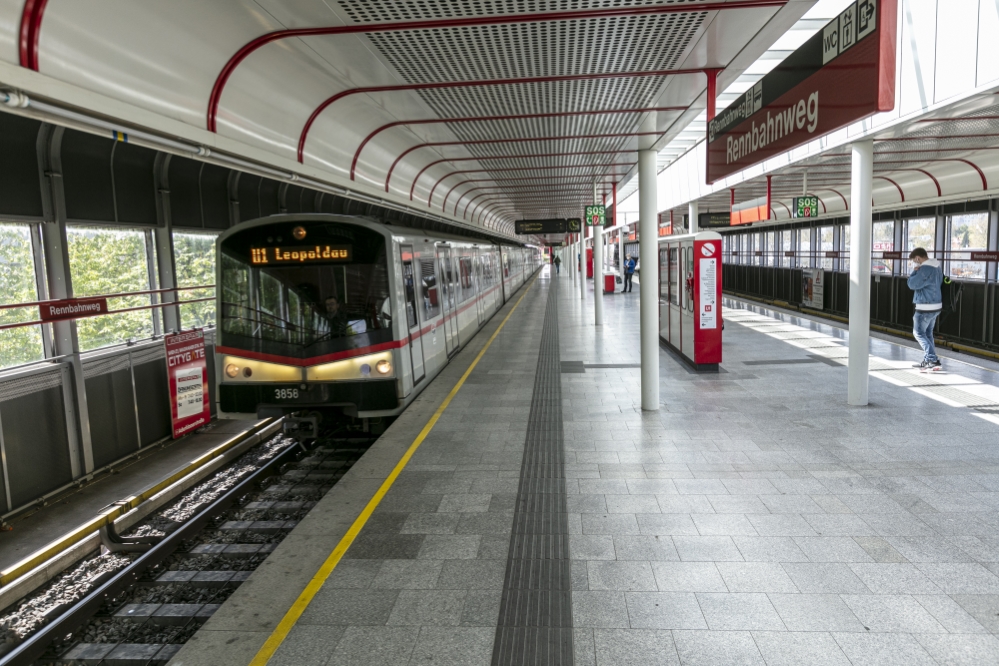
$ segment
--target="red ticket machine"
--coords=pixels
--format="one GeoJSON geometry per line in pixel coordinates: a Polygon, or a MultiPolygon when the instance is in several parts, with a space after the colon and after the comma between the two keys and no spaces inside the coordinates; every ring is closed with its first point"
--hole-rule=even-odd
{"type": "Polygon", "coordinates": [[[698,371],[717,371],[722,359],[722,268],[721,235],[715,232],[702,232],[693,234],[663,237],[659,239],[660,287],[660,338],[698,371]]]}
{"type": "Polygon", "coordinates": [[[586,263],[587,271],[586,278],[593,278],[593,249],[589,246],[586,250],[586,263]]]}

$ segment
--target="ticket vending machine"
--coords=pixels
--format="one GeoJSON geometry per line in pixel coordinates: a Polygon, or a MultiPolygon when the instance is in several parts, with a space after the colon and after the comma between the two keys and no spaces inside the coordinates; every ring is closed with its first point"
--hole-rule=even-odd
{"type": "Polygon", "coordinates": [[[660,338],[698,371],[717,371],[722,359],[722,321],[721,310],[722,288],[722,236],[714,231],[691,234],[660,237],[659,242],[660,280],[660,338]]]}

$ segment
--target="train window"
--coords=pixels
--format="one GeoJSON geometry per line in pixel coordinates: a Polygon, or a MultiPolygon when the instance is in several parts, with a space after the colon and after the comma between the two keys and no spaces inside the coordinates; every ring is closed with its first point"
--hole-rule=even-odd
{"type": "Polygon", "coordinates": [[[222,337],[237,346],[260,352],[300,357],[325,354],[356,346],[390,341],[392,315],[385,239],[381,234],[352,225],[326,225],[309,228],[309,237],[318,243],[351,241],[352,259],[346,262],[267,265],[250,265],[250,250],[263,244],[277,245],[282,236],[290,239],[290,231],[276,224],[257,227],[233,235],[222,242],[221,331],[222,337]],[[367,342],[346,342],[353,336],[368,336],[367,342]]]}
{"type": "Polygon", "coordinates": [[[678,247],[670,247],[668,260],[669,264],[669,285],[668,289],[670,297],[670,301],[673,305],[680,306],[680,291],[679,286],[680,280],[679,278],[680,272],[678,252],[678,247]]]}
{"type": "MultiPolygon", "coordinates": [[[[412,258],[402,260],[402,273],[405,295],[405,303],[408,329],[414,329],[417,325],[416,298],[416,292],[417,286],[415,281],[414,262],[412,258]]],[[[407,246],[404,250],[404,257],[407,254],[412,257],[412,248],[407,246]]]]}
{"type": "Polygon", "coordinates": [[[459,302],[465,302],[474,295],[474,291],[472,259],[468,257],[459,257],[458,264],[460,276],[461,290],[459,298],[459,302]]]}
{"type": "Polygon", "coordinates": [[[438,287],[432,259],[418,261],[422,280],[422,288],[424,307],[424,316],[425,320],[437,317],[440,313],[440,295],[438,287]]]}

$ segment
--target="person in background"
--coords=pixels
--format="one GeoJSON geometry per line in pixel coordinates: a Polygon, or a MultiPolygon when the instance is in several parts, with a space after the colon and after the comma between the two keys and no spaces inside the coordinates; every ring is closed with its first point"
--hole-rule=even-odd
{"type": "Polygon", "coordinates": [[[942,270],[939,261],[929,258],[925,248],[917,247],[911,251],[909,258],[914,264],[913,270],[907,281],[908,287],[914,291],[913,300],[915,307],[913,319],[913,335],[925,353],[922,363],[912,365],[922,372],[942,370],[942,365],[935,352],[934,327],[942,309],[941,285],[943,280],[942,270]]]}
{"type": "Polygon", "coordinates": [[[556,268],[556,274],[560,274],[560,270],[561,260],[559,255],[555,255],[553,262],[556,268]]]}
{"type": "Polygon", "coordinates": [[[633,279],[636,267],[636,263],[634,259],[631,255],[627,255],[627,260],[625,265],[624,286],[622,292],[631,292],[633,285],[633,279]]]}

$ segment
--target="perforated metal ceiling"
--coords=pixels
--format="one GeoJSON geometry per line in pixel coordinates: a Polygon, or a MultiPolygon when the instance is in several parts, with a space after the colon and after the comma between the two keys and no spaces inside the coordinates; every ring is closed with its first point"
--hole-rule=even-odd
{"type": "Polygon", "coordinates": [[[610,6],[634,6],[675,5],[696,2],[693,0],[464,0],[339,0],[339,4],[351,20],[358,23],[375,23],[416,20],[440,19],[475,16],[589,9],[610,6]]]}

